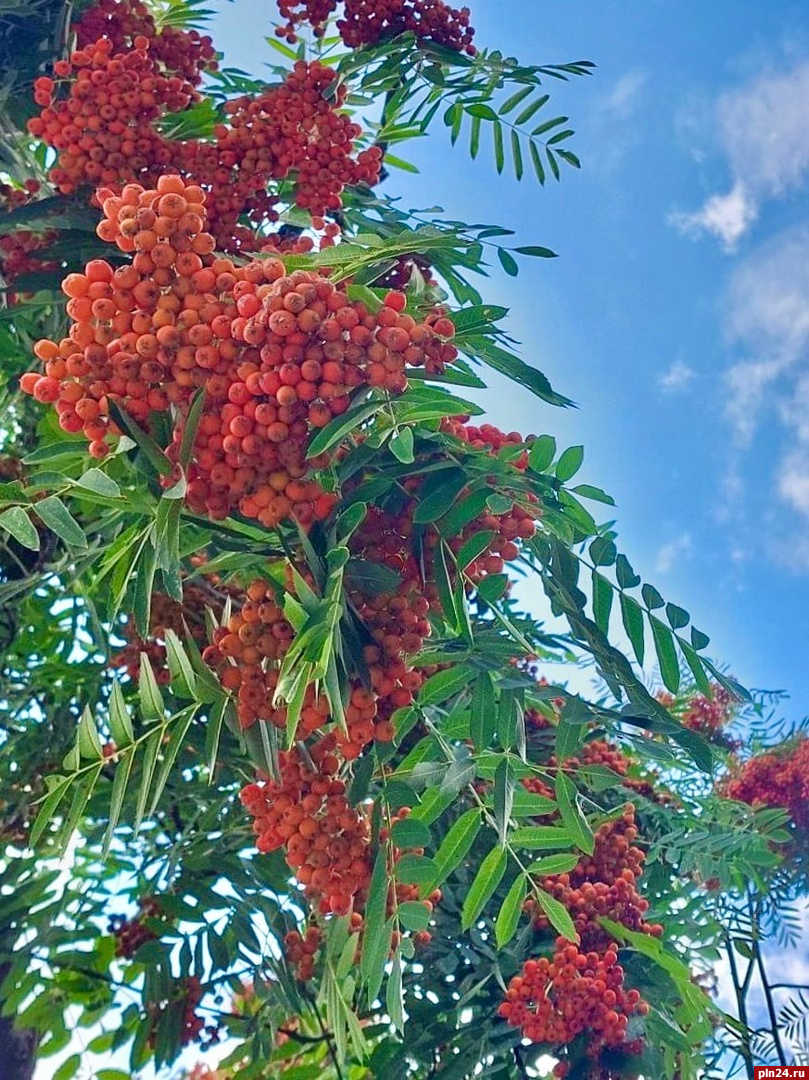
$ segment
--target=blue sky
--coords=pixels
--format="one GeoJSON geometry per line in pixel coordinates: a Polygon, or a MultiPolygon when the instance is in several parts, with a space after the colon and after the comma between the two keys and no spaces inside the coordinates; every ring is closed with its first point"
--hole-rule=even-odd
{"type": "MultiPolygon", "coordinates": [[[[516,0],[478,0],[472,9],[479,42],[529,62],[550,63],[590,58],[599,65],[593,77],[548,86],[556,105],[570,116],[583,169],[541,189],[530,179],[497,178],[489,150],[472,163],[460,145],[453,150],[443,129],[407,148],[419,176],[394,171],[386,187],[411,208],[441,204],[452,218],[501,224],[516,229],[515,244],[549,245],[561,255],[556,261],[524,260],[516,282],[493,267],[485,299],[511,307],[509,329],[523,344],[522,353],[580,406],[564,414],[504,387],[487,402],[493,422],[587,446],[583,478],[613,493],[623,546],[640,573],[688,610],[713,640],[714,655],[749,686],[790,691],[787,715],[796,720],[808,712],[809,499],[809,249],[809,12],[802,2],[726,0],[697,5],[664,0],[573,0],[551,6],[516,0]]],[[[212,32],[228,63],[259,73],[268,59],[263,37],[275,12],[270,0],[242,0],[221,7],[212,32]]]]}

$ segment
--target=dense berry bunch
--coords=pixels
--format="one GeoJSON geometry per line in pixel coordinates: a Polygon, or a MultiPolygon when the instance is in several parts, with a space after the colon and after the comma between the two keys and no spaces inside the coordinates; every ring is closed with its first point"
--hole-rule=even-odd
{"type": "Polygon", "coordinates": [[[133,48],[137,38],[144,37],[149,40],[151,57],[167,72],[178,75],[194,85],[199,85],[203,71],[215,71],[217,67],[216,52],[209,36],[202,36],[194,29],[184,30],[168,25],[159,30],[151,13],[140,0],[96,0],[73,25],[79,49],[90,49],[102,36],[109,39],[115,51],[120,52],[133,48]]]}
{"type": "Polygon", "coordinates": [[[130,959],[144,943],[158,939],[159,935],[148,921],[162,919],[164,915],[157,900],[152,897],[143,897],[138,900],[139,912],[131,920],[120,916],[114,916],[110,921],[109,931],[116,937],[115,956],[130,959]]]}
{"type": "Polygon", "coordinates": [[[179,75],[162,74],[149,51],[149,39],[138,36],[133,49],[114,53],[112,42],[106,37],[72,53],[69,61],[59,61],[57,81],[45,76],[35,81],[35,102],[43,107],[41,113],[28,122],[28,132],[59,152],[56,165],[50,170],[50,179],[60,192],[70,194],[83,184],[117,184],[135,181],[151,182],[174,160],[170,143],[155,130],[155,121],[165,114],[183,110],[198,96],[192,84],[179,75]],[[67,96],[58,96],[63,85],[67,88],[67,96]]]}
{"type": "Polygon", "coordinates": [[[786,809],[799,829],[809,829],[809,738],[801,736],[790,743],[745,762],[738,774],[733,776],[722,785],[723,794],[730,798],[752,805],[786,809]]]}
{"type": "MultiPolygon", "coordinates": [[[[638,835],[634,817],[634,808],[630,804],[621,816],[600,826],[596,833],[593,855],[583,855],[572,872],[543,878],[542,887],[562,903],[570,913],[584,949],[604,949],[611,939],[598,922],[604,916],[621,923],[629,929],[659,936],[663,927],[648,924],[643,917],[650,904],[638,894],[636,882],[643,872],[644,852],[633,844],[638,835]]],[[[538,929],[547,929],[551,924],[542,911],[536,914],[535,924],[538,929]]]]}
{"type": "MultiPolygon", "coordinates": [[[[360,152],[355,159],[351,155],[361,130],[341,109],[347,94],[345,85],[335,86],[338,74],[322,63],[298,61],[283,83],[267,89],[261,96],[237,98],[226,105],[229,123],[216,128],[216,152],[218,167],[212,188],[213,208],[227,226],[227,209],[247,211],[256,222],[273,219],[274,196],[267,193],[267,180],[281,181],[295,174],[295,204],[318,215],[341,208],[340,194],[345,186],[377,183],[383,152],[376,146],[360,152]]],[[[194,151],[206,155],[204,147],[194,151]]]]}
{"type": "MultiPolygon", "coordinates": [[[[343,17],[336,23],[344,43],[352,49],[375,44],[382,39],[409,32],[421,39],[429,40],[450,49],[474,55],[476,51],[472,43],[474,32],[469,23],[469,8],[454,9],[441,0],[345,0],[343,17]]],[[[326,23],[337,7],[337,0],[278,0],[279,12],[286,23],[275,31],[293,44],[296,40],[296,30],[306,22],[313,27],[316,36],[322,36],[326,23]]]]}
{"type": "Polygon", "coordinates": [[[657,694],[657,699],[678,718],[683,725],[709,738],[713,737],[733,720],[735,701],[729,691],[718,684],[712,684],[710,696],[696,694],[688,698],[683,702],[663,690],[657,694]]]}
{"type": "MultiPolygon", "coordinates": [[[[38,271],[57,270],[59,265],[56,261],[42,259],[42,253],[56,241],[58,233],[52,230],[45,231],[17,228],[5,233],[0,232],[0,284],[9,287],[22,275],[38,271]]],[[[21,188],[0,183],[0,215],[29,204],[33,201],[40,187],[38,181],[30,180],[21,188]]],[[[5,295],[9,306],[17,300],[16,295],[8,290],[5,295]]],[[[2,229],[2,217],[0,216],[0,229],[2,229]]]]}
{"type": "Polygon", "coordinates": [[[309,749],[310,761],[306,761],[298,748],[281,754],[281,776],[279,781],[264,780],[247,786],[241,792],[242,802],[254,818],[253,827],[259,851],[268,852],[284,847],[286,859],[309,898],[317,901],[321,913],[343,915],[349,912],[356,897],[367,890],[371,873],[370,830],[366,818],[347,801],[345,782],[337,777],[340,762],[335,752],[337,744],[333,735],[326,736],[309,749]]]}
{"type": "Polygon", "coordinates": [[[183,586],[183,599],[181,603],[160,592],[153,593],[151,599],[148,636],[144,639],[138,634],[134,619],[130,614],[122,630],[126,645],[111,657],[111,666],[124,669],[130,678],[137,680],[140,668],[140,658],[143,653],[148,657],[158,682],[165,685],[170,681],[165,643],[165,631],[171,628],[181,639],[190,634],[201,648],[208,643],[205,614],[207,607],[216,617],[222,612],[225,592],[234,597],[240,595],[240,591],[223,586],[220,581],[186,581],[183,586]]]}
{"type": "Polygon", "coordinates": [[[648,1007],[637,990],[624,988],[624,970],[618,962],[617,947],[613,944],[603,951],[585,951],[559,937],[552,958],[529,959],[524,965],[521,973],[512,978],[498,1012],[511,1026],[521,1028],[525,1037],[533,1042],[549,1044],[553,1047],[567,1047],[578,1035],[586,1034],[588,1041],[587,1055],[596,1059],[606,1047],[627,1050],[626,1033],[630,1016],[648,1014],[648,1007]]]}

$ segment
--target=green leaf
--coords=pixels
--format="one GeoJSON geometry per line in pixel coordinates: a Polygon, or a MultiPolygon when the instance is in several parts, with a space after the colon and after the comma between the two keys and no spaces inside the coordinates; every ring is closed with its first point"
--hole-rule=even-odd
{"type": "Polygon", "coordinates": [[[508,853],[504,848],[498,847],[491,850],[483,860],[463,902],[461,924],[463,930],[468,930],[477,920],[502,879],[508,862],[508,853]]]}
{"type": "Polygon", "coordinates": [[[650,616],[651,629],[662,680],[667,689],[672,693],[676,693],[680,684],[680,671],[673,634],[665,624],[654,616],[650,616]]]}
{"type": "Polygon", "coordinates": [[[58,497],[50,496],[36,503],[36,513],[46,526],[65,542],[74,546],[85,548],[88,546],[86,537],[83,530],[58,497]]]}
{"type": "Polygon", "coordinates": [[[51,775],[49,779],[53,785],[47,795],[42,801],[39,810],[32,826],[29,843],[31,848],[35,848],[44,832],[53,819],[55,812],[70,788],[74,780],[73,776],[64,777],[51,775]]]}
{"type": "Polygon", "coordinates": [[[493,800],[495,822],[501,846],[505,844],[506,835],[510,821],[515,792],[516,780],[514,770],[508,758],[503,758],[495,772],[493,800]]]}
{"type": "Polygon", "coordinates": [[[529,142],[529,149],[532,161],[539,183],[544,186],[546,179],[546,175],[539,148],[532,138],[529,142]]]}
{"type": "Polygon", "coordinates": [[[552,250],[546,247],[533,245],[521,246],[513,249],[519,253],[526,256],[542,258],[555,258],[559,255],[552,250]]]}
{"type": "Polygon", "coordinates": [[[360,426],[383,408],[385,404],[383,400],[375,399],[370,401],[364,401],[360,404],[349,409],[343,414],[336,417],[320,430],[311,442],[307,454],[307,458],[311,459],[329,450],[343,440],[346,436],[359,430],[360,426]]]}
{"type": "Polygon", "coordinates": [[[481,751],[490,748],[494,740],[497,716],[494,689],[492,678],[489,672],[480,672],[477,677],[473,687],[470,718],[470,733],[475,750],[481,751]]]}
{"type": "Polygon", "coordinates": [[[481,824],[481,815],[478,809],[474,808],[465,812],[453,823],[440,845],[434,857],[436,873],[429,887],[422,887],[422,894],[427,895],[445,882],[463,860],[471,848],[480,830],[481,824]]]}
{"type": "Polygon", "coordinates": [[[161,747],[162,758],[151,795],[151,802],[148,813],[153,815],[158,806],[169,776],[196,713],[198,706],[190,706],[174,716],[169,729],[169,737],[167,743],[161,747]]]}
{"type": "Polygon", "coordinates": [[[594,570],[592,574],[592,599],[594,618],[597,625],[604,635],[609,636],[609,628],[610,616],[613,598],[613,589],[611,583],[601,574],[594,570]]]}
{"type": "Polygon", "coordinates": [[[664,606],[665,602],[657,589],[649,584],[643,584],[641,591],[643,600],[647,607],[651,609],[656,609],[664,606]]]}
{"type": "Polygon", "coordinates": [[[38,551],[40,547],[40,539],[37,531],[25,510],[18,506],[14,506],[0,513],[0,527],[10,534],[20,545],[30,550],[38,551]]]}
{"type": "Polygon", "coordinates": [[[590,557],[596,566],[609,566],[615,563],[617,555],[617,550],[614,542],[606,537],[600,536],[593,540],[589,547],[589,551],[590,557]]]}
{"type": "Polygon", "coordinates": [[[572,854],[559,854],[544,857],[531,864],[528,869],[531,874],[545,877],[559,874],[568,873],[579,863],[579,856],[572,854]]]}
{"type": "Polygon", "coordinates": [[[434,522],[443,517],[469,482],[466,474],[461,468],[451,468],[434,474],[435,478],[431,483],[425,484],[418,504],[415,509],[413,516],[414,524],[426,524],[434,522]]]}
{"type": "Polygon", "coordinates": [[[698,652],[706,648],[710,641],[710,638],[706,635],[692,626],[691,631],[691,641],[693,649],[698,652]]]}
{"type": "Polygon", "coordinates": [[[563,452],[556,465],[555,474],[558,480],[565,482],[570,479],[577,473],[581,466],[584,458],[584,448],[580,444],[569,448],[563,452]]]}
{"type": "MultiPolygon", "coordinates": [[[[391,969],[386,987],[386,1007],[391,1022],[399,1033],[404,1032],[403,986],[402,973],[402,962],[400,952],[398,948],[391,963],[391,969]]],[[[317,1066],[318,1072],[321,1068],[317,1066]]]]}
{"type": "Polygon", "coordinates": [[[459,570],[463,570],[488,549],[496,534],[493,530],[482,530],[471,535],[464,543],[456,555],[456,562],[459,570]]]}
{"type": "Polygon", "coordinates": [[[102,849],[102,857],[107,857],[120,817],[135,758],[135,753],[132,751],[122,756],[115,766],[112,788],[108,822],[102,849]]]}
{"type": "Polygon", "coordinates": [[[421,821],[409,816],[395,822],[391,831],[391,838],[394,844],[400,849],[409,848],[429,848],[432,843],[432,837],[429,828],[421,821]]]}
{"type": "Polygon", "coordinates": [[[551,850],[555,848],[568,848],[575,840],[568,829],[550,826],[525,826],[515,830],[509,838],[513,846],[528,850],[551,850]]]}
{"type": "Polygon", "coordinates": [[[614,506],[615,502],[612,496],[605,492],[601,489],[587,484],[581,484],[571,489],[573,493],[587,499],[609,505],[614,506]]]}
{"type": "Polygon", "coordinates": [[[186,698],[196,699],[196,672],[176,632],[167,627],[164,632],[164,638],[166,647],[168,664],[171,676],[172,691],[181,695],[186,698]]]}
{"type": "Polygon", "coordinates": [[[60,1065],[53,1075],[53,1080],[71,1080],[76,1074],[81,1064],[81,1058],[79,1054],[73,1054],[60,1065]]]}
{"type": "Polygon", "coordinates": [[[367,989],[370,1002],[376,997],[382,984],[385,965],[389,953],[393,927],[393,920],[386,921],[386,910],[389,886],[387,864],[387,849],[384,844],[377,852],[368,892],[368,898],[366,904],[362,954],[360,962],[360,972],[367,989]]]}
{"type": "Polygon", "coordinates": [[[122,432],[126,433],[132,438],[148,461],[159,475],[166,476],[172,475],[175,466],[153,438],[143,430],[129,414],[122,410],[113,399],[108,399],[110,416],[122,432]]]}
{"type": "Polygon", "coordinates": [[[641,578],[634,571],[626,556],[619,554],[616,560],[616,575],[619,586],[623,589],[633,588],[640,584],[641,578]]]}
{"type": "Polygon", "coordinates": [[[96,759],[103,758],[103,748],[95,721],[89,706],[85,706],[79,722],[77,735],[80,754],[82,758],[96,759]]]}
{"type": "Polygon", "coordinates": [[[418,697],[418,703],[422,706],[441,704],[461,691],[468,685],[471,675],[471,669],[466,665],[457,665],[448,669],[440,671],[429,677],[420,690],[418,697]]]}
{"type": "Polygon", "coordinates": [[[579,805],[578,791],[572,780],[560,769],[557,773],[555,784],[555,790],[556,798],[563,824],[573,837],[576,844],[579,848],[588,854],[593,854],[595,843],[593,832],[579,805]]]}
{"type": "Polygon", "coordinates": [[[388,446],[392,454],[403,464],[411,464],[414,460],[414,440],[412,428],[408,427],[404,427],[398,429],[389,440],[388,446]]]}
{"type": "Polygon", "coordinates": [[[139,695],[142,713],[146,721],[162,721],[164,717],[164,702],[150,661],[146,652],[140,652],[139,695]]]}
{"type": "Polygon", "coordinates": [[[118,498],[121,494],[121,490],[118,484],[97,467],[91,467],[77,479],[73,481],[74,485],[83,488],[96,494],[112,498],[118,498]]]}
{"type": "Polygon", "coordinates": [[[498,257],[502,267],[509,276],[516,277],[519,273],[519,268],[517,262],[506,248],[498,248],[498,257]]]}
{"type": "Polygon", "coordinates": [[[514,122],[516,126],[520,127],[527,123],[549,100],[550,96],[546,94],[536,99],[527,106],[516,118],[514,122]]]}
{"type": "Polygon", "coordinates": [[[561,903],[541,888],[536,888],[534,894],[537,901],[553,927],[560,936],[573,943],[577,943],[579,938],[569,912],[561,903]]]}
{"type": "Polygon", "coordinates": [[[670,626],[675,630],[680,629],[686,626],[690,620],[690,616],[688,612],[676,605],[670,602],[666,604],[666,613],[670,626]]]}
{"type": "Polygon", "coordinates": [[[416,932],[425,930],[429,927],[431,919],[431,913],[424,904],[417,901],[407,901],[398,905],[397,912],[400,923],[405,929],[416,932]]]}
{"type": "Polygon", "coordinates": [[[181,468],[186,469],[190,461],[199,424],[205,402],[206,391],[204,387],[200,387],[194,392],[184,425],[178,458],[181,468]]]}
{"type": "Polygon", "coordinates": [[[497,121],[497,114],[494,109],[484,103],[476,103],[465,108],[468,115],[493,122],[497,121]]]}
{"type": "Polygon", "coordinates": [[[623,624],[634,650],[635,656],[639,664],[643,664],[645,646],[644,641],[644,630],[643,609],[631,596],[622,592],[620,596],[620,604],[623,624]]]}
{"type": "Polygon", "coordinates": [[[503,139],[503,128],[499,121],[495,118],[492,128],[494,154],[496,169],[499,175],[502,173],[505,165],[505,157],[503,139]]]}
{"type": "Polygon", "coordinates": [[[517,931],[528,889],[527,878],[521,873],[512,884],[503,902],[495,923],[495,937],[498,949],[504,948],[512,939],[517,931]]]}
{"type": "Polygon", "coordinates": [[[512,156],[514,167],[515,177],[519,182],[524,174],[524,167],[519,133],[513,129],[511,131],[511,144],[512,156]]]}
{"type": "Polygon", "coordinates": [[[112,738],[117,748],[121,749],[131,744],[134,738],[134,733],[131,720],[120,685],[114,678],[111,691],[109,704],[108,721],[112,738]]]}
{"type": "Polygon", "coordinates": [[[534,91],[534,86],[530,84],[522,87],[509,97],[499,108],[499,116],[505,116],[510,112],[534,91]]]}
{"type": "Polygon", "coordinates": [[[533,443],[529,452],[529,468],[535,472],[540,474],[546,472],[551,464],[556,452],[556,441],[554,437],[549,435],[541,435],[533,443]]]}

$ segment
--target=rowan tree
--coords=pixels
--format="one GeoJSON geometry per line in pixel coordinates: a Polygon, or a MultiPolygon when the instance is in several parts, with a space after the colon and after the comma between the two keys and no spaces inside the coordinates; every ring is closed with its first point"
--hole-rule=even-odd
{"type": "Polygon", "coordinates": [[[589,1080],[653,1075],[684,1079],[802,1057],[807,998],[780,1000],[766,972],[764,938],[787,929],[802,891],[807,741],[793,732],[777,750],[767,712],[707,652],[709,640],[620,554],[605,492],[579,480],[583,448],[558,449],[552,434],[499,431],[464,394],[495,370],[542,403],[541,424],[571,403],[518,354],[503,325],[508,311],[485,303],[472,281],[494,258],[513,277],[521,259],[553,256],[542,245],[513,246],[511,230],[404,212],[394,196],[400,145],[442,127],[474,157],[490,142],[497,170],[544,185],[579,167],[566,117],[554,115],[548,85],[590,75],[593,64],[527,65],[478,43],[469,11],[434,0],[279,0],[269,84],[224,67],[192,4],[101,0],[74,10],[54,2],[10,19],[1,49],[17,57],[3,100],[0,490],[0,699],[4,702],[0,932],[2,1023],[11,1079],[31,1078],[36,1061],[61,1054],[54,1076],[129,1077],[199,1055],[193,1078],[559,1076],[589,1080]],[[705,988],[724,950],[736,993],[736,1019],[724,1015],[705,988]],[[526,611],[518,576],[540,582],[545,602],[526,611]],[[650,656],[664,688],[651,693],[641,667],[650,656]],[[749,994],[763,989],[768,1017],[758,1025],[749,994]],[[578,668],[587,661],[601,682],[588,696],[578,668]]]}

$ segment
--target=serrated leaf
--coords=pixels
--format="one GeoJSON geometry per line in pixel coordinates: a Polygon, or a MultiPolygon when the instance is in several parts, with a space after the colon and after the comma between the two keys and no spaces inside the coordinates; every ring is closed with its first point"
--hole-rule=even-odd
{"type": "Polygon", "coordinates": [[[576,785],[560,768],[555,779],[555,795],[563,824],[573,837],[576,844],[581,850],[588,854],[593,854],[595,843],[593,831],[580,807],[578,793],[576,785]]]}
{"type": "Polygon", "coordinates": [[[179,637],[173,629],[167,627],[164,632],[164,637],[171,680],[172,691],[178,693],[187,698],[196,699],[196,673],[179,637]]]}
{"type": "Polygon", "coordinates": [[[127,746],[134,740],[134,733],[132,723],[119,682],[114,678],[110,695],[108,721],[112,738],[119,750],[127,746]]]}
{"type": "Polygon", "coordinates": [[[622,592],[620,596],[620,604],[623,624],[632,645],[635,656],[639,664],[643,665],[645,646],[643,609],[631,596],[622,592]]]}
{"type": "Polygon", "coordinates": [[[441,886],[461,863],[471,848],[479,832],[482,823],[480,811],[474,808],[465,812],[453,823],[440,845],[434,857],[436,873],[429,887],[422,887],[422,895],[427,895],[435,889],[441,886]]]}
{"type": "Polygon", "coordinates": [[[468,930],[477,920],[502,879],[508,862],[508,853],[504,848],[498,847],[491,850],[483,860],[477,873],[465,897],[462,909],[461,925],[463,930],[468,930]]]}
{"type": "Polygon", "coordinates": [[[609,628],[610,616],[613,598],[613,588],[609,581],[595,569],[592,574],[592,599],[594,618],[597,625],[604,635],[609,636],[609,628]]]}
{"type": "Polygon", "coordinates": [[[512,884],[503,902],[495,923],[495,938],[498,949],[504,948],[512,939],[517,931],[528,889],[527,879],[521,873],[512,884]]]}
{"type": "Polygon", "coordinates": [[[40,547],[40,539],[37,530],[31,521],[26,511],[17,505],[0,513],[0,527],[7,532],[22,546],[30,550],[38,551],[40,547]]]}
{"type": "Polygon", "coordinates": [[[490,673],[482,672],[477,675],[473,688],[470,717],[470,733],[474,747],[479,751],[488,749],[493,743],[496,730],[496,708],[494,687],[490,673]]]}
{"type": "Polygon", "coordinates": [[[528,869],[530,874],[544,877],[571,872],[579,861],[579,856],[574,854],[559,854],[544,857],[531,864],[528,869]]]}
{"type": "Polygon", "coordinates": [[[556,932],[570,942],[577,943],[579,938],[569,912],[561,903],[541,888],[536,888],[534,896],[556,932]]]}
{"type": "Polygon", "coordinates": [[[98,468],[92,467],[73,482],[75,486],[83,488],[96,494],[112,498],[118,498],[121,494],[121,490],[118,484],[98,468]]]}
{"type": "Polygon", "coordinates": [[[676,693],[680,684],[680,673],[674,636],[667,626],[654,616],[650,616],[651,629],[662,680],[667,689],[672,693],[676,693]]]}
{"type": "Polygon", "coordinates": [[[466,687],[470,681],[471,669],[466,665],[457,665],[430,676],[419,691],[418,702],[420,706],[434,705],[443,703],[466,687]]]}
{"type": "Polygon", "coordinates": [[[140,652],[139,695],[141,707],[144,718],[148,721],[162,721],[164,717],[164,702],[150,661],[146,652],[140,652]]]}
{"type": "Polygon", "coordinates": [[[95,721],[89,706],[85,706],[79,722],[77,737],[80,754],[82,758],[96,759],[103,758],[103,748],[95,721]]]}
{"type": "Polygon", "coordinates": [[[499,764],[495,773],[493,797],[494,817],[500,843],[504,846],[508,827],[510,822],[515,790],[516,780],[514,769],[508,759],[504,758],[499,764]]]}
{"type": "Polygon", "coordinates": [[[563,828],[551,826],[525,826],[515,830],[509,838],[512,845],[527,850],[551,850],[555,848],[569,848],[574,841],[573,836],[567,828],[563,828]]]}
{"type": "Polygon", "coordinates": [[[66,543],[78,547],[84,548],[88,546],[87,539],[81,527],[65,506],[61,499],[55,496],[49,496],[36,503],[36,514],[48,528],[66,543]]]}

